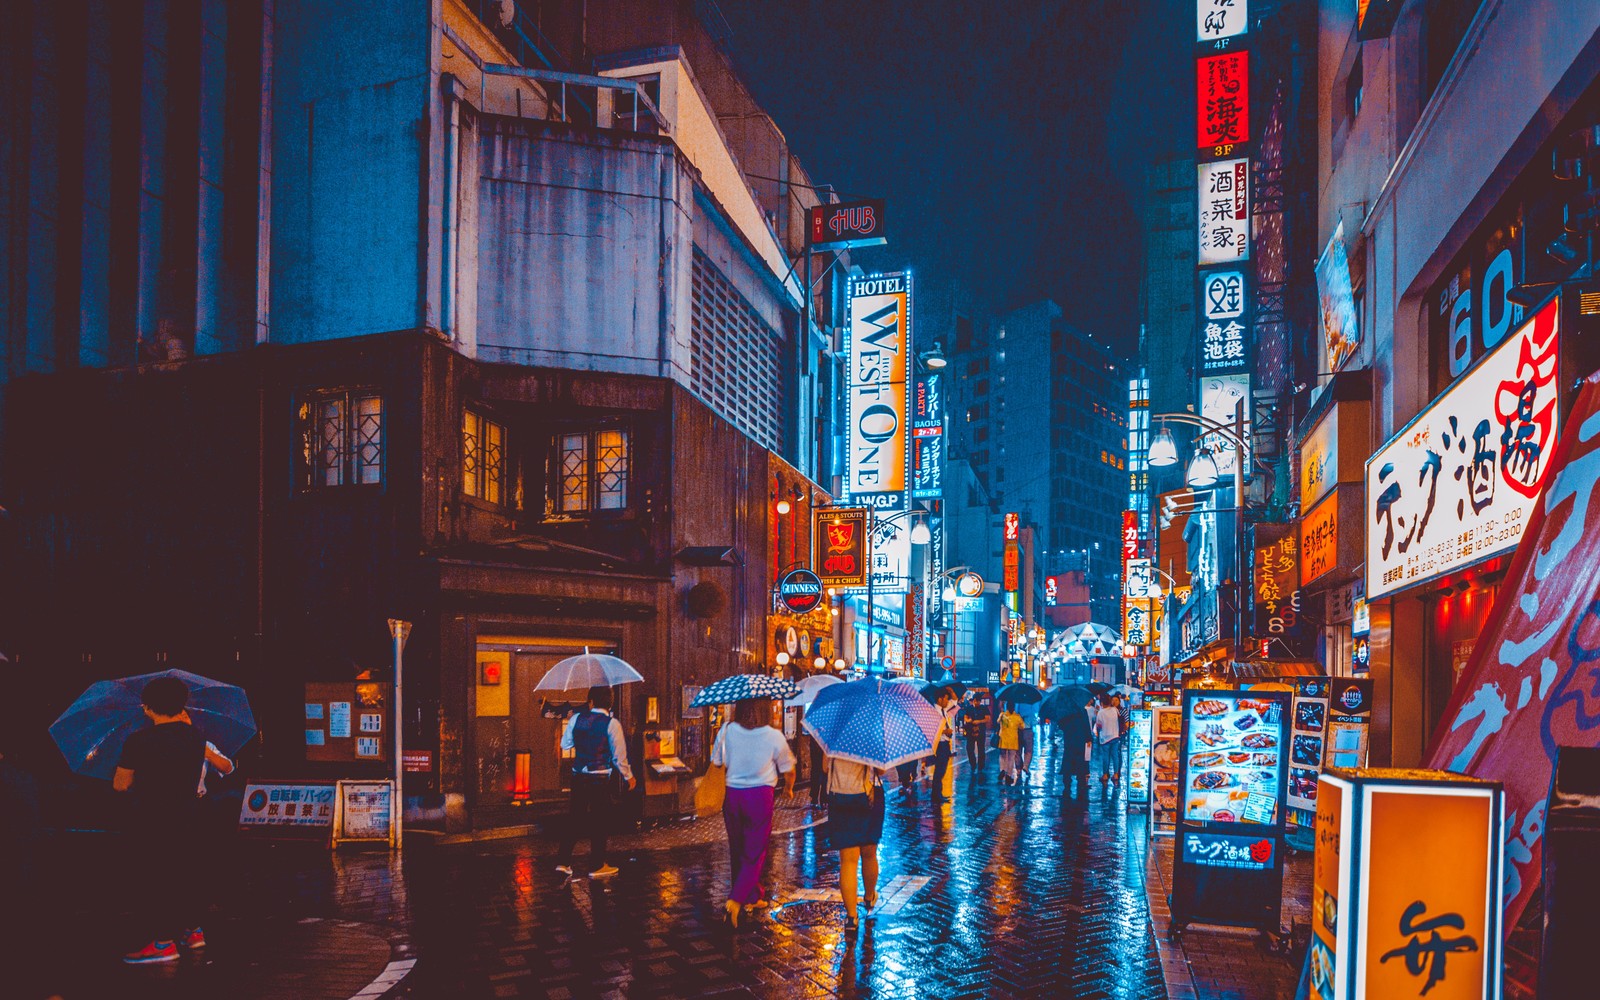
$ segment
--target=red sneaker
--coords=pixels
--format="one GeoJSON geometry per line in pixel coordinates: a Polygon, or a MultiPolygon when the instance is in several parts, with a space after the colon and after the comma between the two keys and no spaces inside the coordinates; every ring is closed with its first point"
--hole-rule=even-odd
{"type": "Polygon", "coordinates": [[[206,941],[203,931],[199,926],[185,931],[183,935],[179,938],[178,943],[181,947],[192,950],[199,949],[206,947],[206,941]]]}
{"type": "Polygon", "coordinates": [[[178,950],[174,942],[170,941],[153,941],[149,943],[140,950],[128,953],[123,956],[123,961],[128,964],[148,964],[174,961],[179,958],[178,950]]]}

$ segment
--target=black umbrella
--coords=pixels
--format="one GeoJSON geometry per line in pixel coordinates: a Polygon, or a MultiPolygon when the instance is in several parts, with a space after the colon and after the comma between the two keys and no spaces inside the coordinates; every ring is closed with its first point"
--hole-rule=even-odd
{"type": "Polygon", "coordinates": [[[1044,698],[1043,692],[1036,686],[1021,682],[1015,682],[1003,686],[995,695],[996,700],[1003,702],[1034,704],[1041,703],[1044,698]]]}
{"type": "Polygon", "coordinates": [[[1097,696],[1105,694],[1111,690],[1112,685],[1105,682],[1091,682],[1086,685],[1088,691],[1097,696]]]}
{"type": "Polygon", "coordinates": [[[923,686],[920,690],[922,696],[931,703],[936,703],[941,692],[948,692],[954,697],[959,699],[967,689],[966,685],[960,682],[950,682],[946,683],[934,683],[923,686]]]}
{"type": "Polygon", "coordinates": [[[1041,717],[1048,719],[1060,719],[1066,717],[1072,711],[1081,711],[1093,698],[1092,693],[1085,687],[1074,685],[1053,689],[1045,694],[1039,710],[1041,717]]]}

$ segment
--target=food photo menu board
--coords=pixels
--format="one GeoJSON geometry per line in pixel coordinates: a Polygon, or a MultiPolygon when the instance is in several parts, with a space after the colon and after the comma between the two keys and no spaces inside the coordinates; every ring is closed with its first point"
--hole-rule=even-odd
{"type": "Polygon", "coordinates": [[[1128,718],[1129,731],[1126,738],[1129,771],[1127,800],[1129,805],[1144,807],[1150,799],[1152,732],[1153,718],[1151,708],[1137,708],[1129,711],[1128,718]]]}
{"type": "Polygon", "coordinates": [[[1290,825],[1309,829],[1315,824],[1317,794],[1329,707],[1330,677],[1303,677],[1294,679],[1295,696],[1292,726],[1292,752],[1289,767],[1287,801],[1290,825]]]}
{"type": "Polygon", "coordinates": [[[1191,689],[1184,692],[1179,782],[1179,812],[1171,898],[1172,927],[1179,931],[1191,923],[1225,924],[1280,934],[1287,758],[1290,752],[1292,697],[1288,690],[1191,689]]]}
{"type": "Polygon", "coordinates": [[[1237,692],[1204,692],[1205,696],[1191,701],[1191,715],[1184,761],[1183,816],[1186,823],[1237,823],[1272,825],[1281,822],[1284,753],[1287,730],[1283,700],[1237,692]]]}
{"type": "Polygon", "coordinates": [[[1163,705],[1152,708],[1151,795],[1151,830],[1154,835],[1173,835],[1176,829],[1179,794],[1179,768],[1181,753],[1183,722],[1182,709],[1175,705],[1163,705]]]}

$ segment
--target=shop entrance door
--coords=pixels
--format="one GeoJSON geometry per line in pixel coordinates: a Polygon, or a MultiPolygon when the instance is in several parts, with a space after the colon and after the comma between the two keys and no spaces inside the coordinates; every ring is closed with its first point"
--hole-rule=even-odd
{"type": "Polygon", "coordinates": [[[484,638],[478,644],[478,687],[476,731],[479,804],[486,806],[503,806],[560,799],[564,780],[560,743],[566,720],[558,714],[565,699],[581,703],[586,692],[554,692],[534,690],[539,681],[558,660],[589,650],[596,653],[614,653],[614,646],[602,641],[484,638]]]}

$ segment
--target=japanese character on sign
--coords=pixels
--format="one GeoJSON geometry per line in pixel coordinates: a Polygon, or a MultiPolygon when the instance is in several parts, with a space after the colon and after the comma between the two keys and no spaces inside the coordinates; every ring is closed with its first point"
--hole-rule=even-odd
{"type": "Polygon", "coordinates": [[[1243,313],[1245,304],[1244,275],[1241,271],[1221,271],[1208,274],[1203,280],[1203,292],[1204,314],[1207,320],[1238,319],[1243,313]]]}
{"type": "Polygon", "coordinates": [[[1248,0],[1197,0],[1197,42],[1213,42],[1243,34],[1248,29],[1248,0]]]}
{"type": "Polygon", "coordinates": [[[1446,957],[1451,952],[1468,953],[1478,951],[1478,942],[1468,934],[1446,939],[1438,932],[1441,927],[1459,931],[1465,929],[1465,921],[1459,914],[1449,913],[1423,920],[1427,907],[1423,901],[1417,900],[1408,906],[1400,917],[1399,930],[1401,936],[1411,938],[1407,944],[1389,951],[1381,956],[1380,963],[1386,963],[1393,958],[1403,958],[1408,973],[1415,977],[1427,973],[1427,979],[1418,995],[1425,995],[1435,985],[1446,978],[1446,957]],[[1421,936],[1425,933],[1430,935],[1425,941],[1421,936]]]}
{"type": "Polygon", "coordinates": [[[1226,146],[1249,141],[1249,65],[1247,51],[1238,51],[1200,58],[1197,63],[1198,127],[1198,145],[1202,147],[1226,146]]]}

